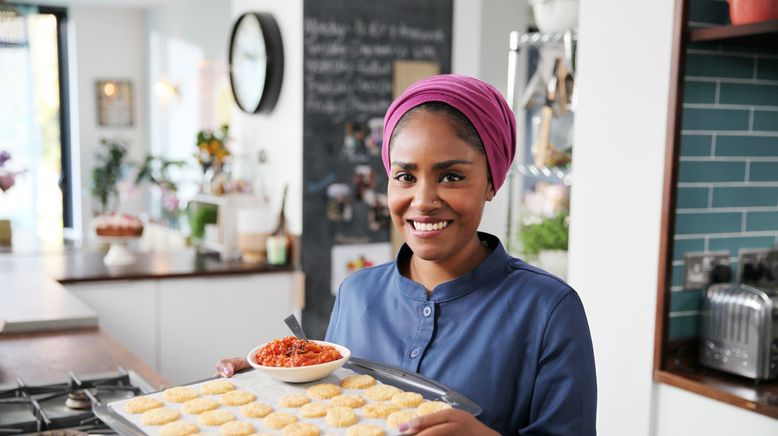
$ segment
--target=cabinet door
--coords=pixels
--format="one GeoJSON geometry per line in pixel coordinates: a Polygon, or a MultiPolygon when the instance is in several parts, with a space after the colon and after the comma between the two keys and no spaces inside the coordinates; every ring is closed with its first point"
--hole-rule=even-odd
{"type": "Polygon", "coordinates": [[[220,277],[160,280],[160,373],[172,383],[179,384],[194,381],[213,375],[217,359],[224,357],[245,357],[251,349],[271,339],[290,334],[282,319],[294,312],[299,318],[300,308],[296,306],[292,273],[278,273],[220,277]]]}
{"type": "Polygon", "coordinates": [[[157,343],[157,295],[156,282],[151,280],[140,281],[108,281],[104,282],[72,284],[66,285],[67,289],[98,313],[98,320],[99,326],[113,336],[128,349],[150,366],[158,370],[157,343]]]}

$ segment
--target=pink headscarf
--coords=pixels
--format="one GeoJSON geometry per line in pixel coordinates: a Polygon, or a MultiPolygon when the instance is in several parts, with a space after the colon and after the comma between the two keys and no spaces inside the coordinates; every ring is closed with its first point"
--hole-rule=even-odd
{"type": "Polygon", "coordinates": [[[410,87],[389,106],[384,121],[382,157],[387,174],[390,174],[389,141],[397,124],[404,114],[415,107],[427,102],[443,102],[457,109],[472,123],[483,142],[495,192],[500,188],[504,181],[514,156],[516,147],[516,127],[514,115],[502,95],[492,86],[480,80],[467,76],[449,74],[433,76],[423,79],[410,87]]]}

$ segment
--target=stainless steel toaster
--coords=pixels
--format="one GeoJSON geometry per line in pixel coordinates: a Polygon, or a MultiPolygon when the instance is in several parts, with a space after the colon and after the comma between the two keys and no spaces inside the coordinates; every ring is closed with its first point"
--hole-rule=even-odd
{"type": "Polygon", "coordinates": [[[711,285],[704,294],[702,306],[699,358],[701,365],[758,380],[775,379],[778,374],[778,285],[757,286],[746,284],[726,284],[711,285]]]}

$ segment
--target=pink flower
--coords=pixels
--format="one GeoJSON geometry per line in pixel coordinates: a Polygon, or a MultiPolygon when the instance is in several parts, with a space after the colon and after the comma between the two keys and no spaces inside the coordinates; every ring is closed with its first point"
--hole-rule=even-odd
{"type": "Polygon", "coordinates": [[[163,196],[163,206],[167,212],[172,213],[176,213],[179,209],[179,199],[174,191],[162,191],[166,193],[163,196]]]}
{"type": "Polygon", "coordinates": [[[14,186],[15,182],[14,175],[11,173],[8,173],[4,174],[0,174],[0,189],[4,192],[8,190],[12,187],[14,186]]]}

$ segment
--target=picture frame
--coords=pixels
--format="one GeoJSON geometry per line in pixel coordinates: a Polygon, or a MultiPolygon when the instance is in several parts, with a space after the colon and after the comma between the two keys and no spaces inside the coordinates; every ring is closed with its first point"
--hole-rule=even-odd
{"type": "Polygon", "coordinates": [[[97,80],[95,84],[97,107],[97,120],[99,126],[110,127],[130,127],[134,125],[133,114],[133,104],[132,83],[128,80],[97,80]]]}

